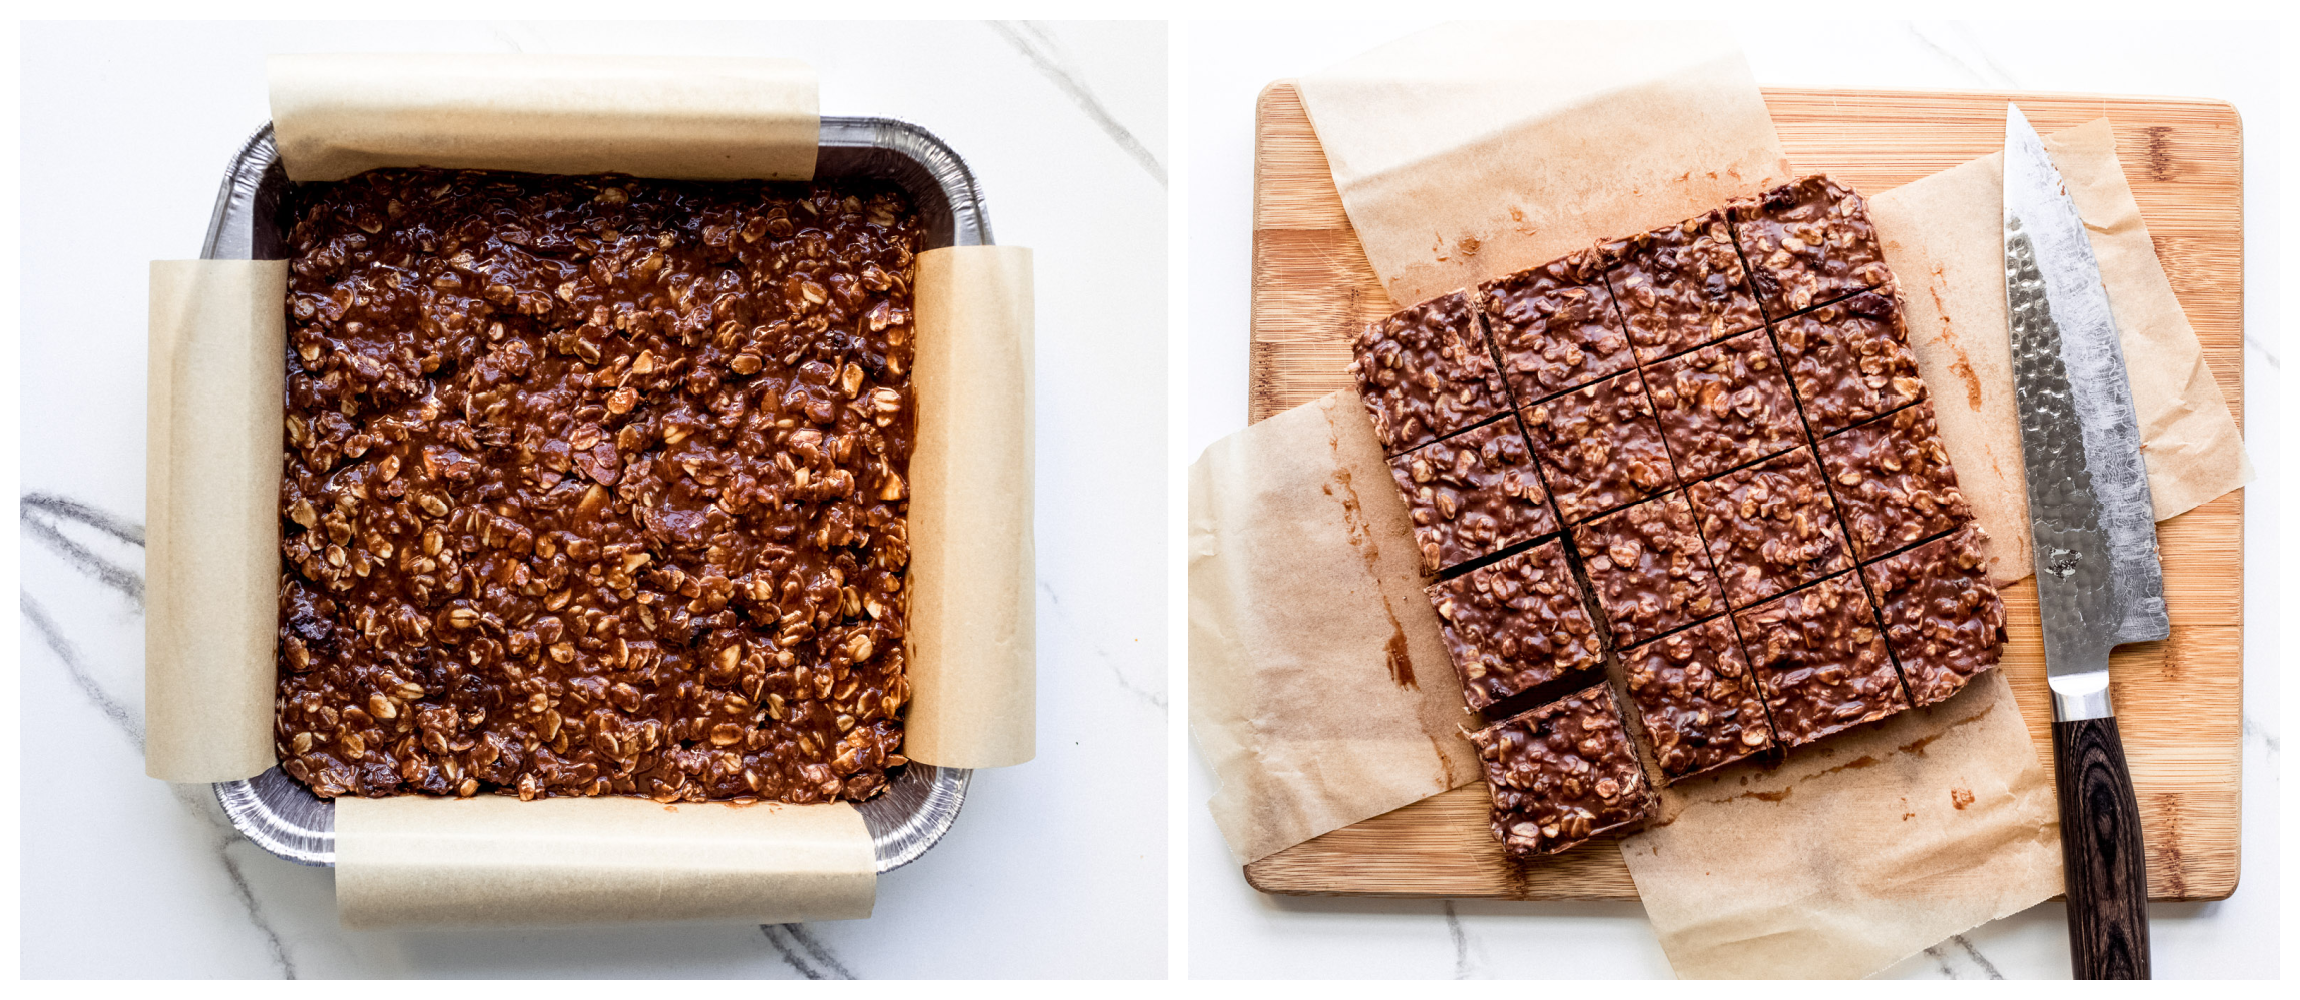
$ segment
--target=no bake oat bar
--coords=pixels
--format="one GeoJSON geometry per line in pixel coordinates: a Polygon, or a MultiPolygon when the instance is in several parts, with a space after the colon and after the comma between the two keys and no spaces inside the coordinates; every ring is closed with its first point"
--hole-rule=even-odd
{"type": "Polygon", "coordinates": [[[1691,509],[1681,494],[1673,493],[1614,512],[1575,527],[1573,536],[1597,604],[1606,619],[1612,643],[1624,648],[1724,611],[1725,603],[1691,509]]]}
{"type": "Polygon", "coordinates": [[[1925,387],[1910,349],[1899,303],[1891,293],[1864,292],[1778,322],[1773,329],[1804,414],[1814,434],[1826,435],[1925,398],[1925,387]]]}
{"type": "Polygon", "coordinates": [[[1561,518],[1572,524],[1674,488],[1678,483],[1639,373],[1634,371],[1525,407],[1519,412],[1561,518]]]}
{"type": "Polygon", "coordinates": [[[1595,252],[1584,250],[1540,267],[1519,272],[1479,285],[1476,291],[1516,404],[1525,405],[1630,368],[1636,362],[1595,252]]]}
{"type": "Polygon", "coordinates": [[[1607,277],[1640,363],[1647,363],[1762,326],[1762,318],[1724,209],[1716,209],[1680,223],[1602,245],[1598,250],[1611,266],[1607,277]]]}
{"type": "Polygon", "coordinates": [[[1514,417],[1506,416],[1495,422],[1425,446],[1390,460],[1391,473],[1406,501],[1426,573],[1435,573],[1555,531],[1557,523],[1527,446],[1514,417]]]}
{"type": "Polygon", "coordinates": [[[1759,329],[1646,367],[1644,373],[1662,433],[1679,476],[1688,481],[1705,479],[1803,444],[1806,436],[1780,364],[1764,331],[1759,329]]]}
{"type": "Polygon", "coordinates": [[[1891,277],[1863,197],[1822,174],[1796,180],[1747,199],[1738,200],[1729,207],[1735,236],[1767,317],[1776,319],[1888,282],[1891,277]]]}
{"type": "Polygon", "coordinates": [[[1661,769],[1671,782],[1704,772],[1772,747],[1773,737],[1759,689],[1751,674],[1731,621],[1721,616],[1622,653],[1631,697],[1661,769]]]}
{"type": "Polygon", "coordinates": [[[1602,834],[1631,831],[1649,816],[1657,801],[1627,737],[1618,705],[1610,686],[1600,683],[1470,735],[1483,760],[1492,804],[1492,833],[1514,857],[1555,854],[1602,834]]]}
{"type": "Polygon", "coordinates": [[[1918,708],[1946,700],[1964,687],[1972,678],[1998,664],[2004,639],[2004,608],[1987,575],[1985,535],[1977,525],[1969,525],[1953,534],[1864,567],[1862,573],[1879,605],[1887,642],[1899,665],[1913,702],[1918,708]]]}
{"type": "Polygon", "coordinates": [[[1579,586],[1566,561],[1562,543],[1554,539],[1426,589],[1439,615],[1444,641],[1464,685],[1466,700],[1477,709],[1602,662],[1602,644],[1584,607],[1579,586]]]}
{"type": "Polygon", "coordinates": [[[912,445],[912,269],[921,223],[899,190],[871,184],[711,183],[417,169],[376,171],[292,194],[277,740],[284,769],[321,795],[649,796],[659,801],[865,799],[900,765],[905,678],[906,472],[912,445]]]}
{"type": "Polygon", "coordinates": [[[1352,371],[1380,442],[1394,456],[1473,426],[1511,409],[1503,379],[1495,366],[1468,293],[1457,292],[1422,303],[1367,326],[1354,341],[1352,371]]]}
{"type": "Polygon", "coordinates": [[[1930,405],[1921,403],[1818,442],[1818,452],[1858,560],[1870,561],[1971,520],[1974,514],[1960,490],[1930,405]]]}
{"type": "Polygon", "coordinates": [[[1877,720],[1911,707],[1887,650],[1870,602],[1853,573],[1845,573],[1736,614],[1736,624],[1753,671],[1762,689],[1777,739],[1785,746],[1796,747],[1864,722],[1877,720]]]}
{"type": "Polygon", "coordinates": [[[1810,451],[1801,448],[1754,466],[1688,488],[1687,492],[1729,604],[1738,609],[1852,566],[1820,469],[1810,451]]]}

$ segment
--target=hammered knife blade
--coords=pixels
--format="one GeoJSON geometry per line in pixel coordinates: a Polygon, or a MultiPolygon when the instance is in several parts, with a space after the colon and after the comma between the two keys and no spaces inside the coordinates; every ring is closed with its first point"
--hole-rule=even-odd
{"type": "Polygon", "coordinates": [[[2118,644],[2166,638],[2169,630],[2150,494],[2127,372],[2109,302],[2085,227],[2040,138],[2016,106],[2008,106],[2004,160],[2003,223],[2011,349],[2034,548],[2038,600],[2055,721],[2054,741],[2073,968],[2080,978],[2148,978],[2149,965],[2145,859],[2137,806],[2109,698],[2109,652],[2118,644]]]}

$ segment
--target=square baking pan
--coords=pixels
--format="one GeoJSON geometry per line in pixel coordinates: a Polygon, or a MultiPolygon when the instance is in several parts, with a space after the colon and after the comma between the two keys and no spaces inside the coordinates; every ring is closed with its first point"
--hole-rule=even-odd
{"type": "MultiPolygon", "coordinates": [[[[821,118],[815,180],[876,180],[894,183],[908,192],[926,224],[922,249],[993,243],[979,188],[962,159],[936,136],[916,126],[888,118],[821,118]]],[[[279,159],[272,126],[267,123],[246,142],[229,164],[202,248],[201,259],[284,259],[288,252],[278,210],[291,184],[279,159]]],[[[235,827],[253,842],[279,857],[306,865],[332,867],[335,861],[335,807],[275,766],[253,778],[213,784],[218,801],[235,827]]],[[[951,827],[963,803],[972,771],[911,761],[879,796],[856,805],[870,834],[878,873],[890,871],[919,858],[951,827]]]]}

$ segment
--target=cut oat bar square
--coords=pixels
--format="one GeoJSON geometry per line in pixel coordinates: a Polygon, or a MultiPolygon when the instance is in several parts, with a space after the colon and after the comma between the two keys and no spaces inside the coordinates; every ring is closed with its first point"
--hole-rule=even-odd
{"type": "Polygon", "coordinates": [[[1725,611],[1724,600],[1690,507],[1681,494],[1671,493],[1586,522],[1573,531],[1597,605],[1605,616],[1615,646],[1632,645],[1725,611]]]}
{"type": "Polygon", "coordinates": [[[1553,540],[1426,588],[1439,615],[1442,634],[1471,708],[1479,708],[1601,662],[1602,648],[1559,540],[1553,540]]]}
{"type": "Polygon", "coordinates": [[[1635,370],[1524,408],[1519,412],[1562,519],[1570,524],[1673,489],[1678,484],[1640,375],[1635,370]]]}
{"type": "Polygon", "coordinates": [[[1920,707],[1940,703],[1957,693],[1974,677],[1998,664],[2005,638],[2003,605],[1987,576],[1986,536],[1977,525],[1968,525],[1957,532],[1864,567],[1863,573],[1880,607],[1887,643],[1896,657],[1913,703],[1920,707]]]}
{"type": "Polygon", "coordinates": [[[1852,564],[1818,464],[1809,450],[1800,448],[1759,464],[1689,487],[1687,492],[1730,606],[1740,609],[1827,575],[1850,569],[1852,564]]]}
{"type": "Polygon", "coordinates": [[[1826,435],[1926,398],[1926,387],[1909,346],[1901,306],[1890,290],[1862,292],[1776,323],[1775,336],[1805,417],[1816,435],[1826,435]]]}
{"type": "Polygon", "coordinates": [[[1520,406],[1631,368],[1636,361],[1604,277],[1599,256],[1586,249],[1542,266],[1508,275],[1477,286],[1478,297],[1510,387],[1520,406]]]}
{"type": "Polygon", "coordinates": [[[1904,711],[1911,706],[1886,646],[1868,597],[1853,573],[1844,573],[1735,615],[1752,670],[1761,687],[1777,739],[1787,748],[1802,745],[1848,728],[1904,711]]]}
{"type": "Polygon", "coordinates": [[[1555,531],[1558,527],[1530,452],[1512,414],[1389,460],[1390,470],[1406,501],[1426,572],[1435,573],[1555,531]]]}
{"type": "Polygon", "coordinates": [[[1857,559],[1865,563],[1974,519],[1973,512],[1963,496],[1929,404],[1918,404],[1819,441],[1818,451],[1857,559]]]}
{"type": "Polygon", "coordinates": [[[1642,372],[1650,391],[1659,424],[1677,473],[1687,481],[1705,479],[1805,443],[1804,428],[1768,335],[1760,329],[1649,366],[1642,372]]]}
{"type": "Polygon", "coordinates": [[[1773,746],[1774,740],[1759,688],[1752,676],[1730,619],[1719,617],[1633,648],[1621,654],[1631,696],[1667,781],[1680,780],[1741,759],[1773,746]]]}
{"type": "Polygon", "coordinates": [[[1376,432],[1388,454],[1398,454],[1475,425],[1510,409],[1510,401],[1467,292],[1455,292],[1398,312],[1361,330],[1354,343],[1351,369],[1376,432]]]}
{"type": "Polygon", "coordinates": [[[1767,317],[1775,319],[1887,282],[1891,275],[1883,260],[1881,246],[1860,194],[1822,174],[1790,182],[1751,198],[1738,199],[1729,206],[1735,235],[1767,317]]]}
{"type": "Polygon", "coordinates": [[[1624,327],[1641,363],[1646,363],[1761,326],[1763,321],[1743,261],[1735,246],[1725,209],[1716,209],[1680,223],[1605,244],[1599,250],[1610,264],[1607,278],[1623,317],[1624,327]]]}
{"type": "Polygon", "coordinates": [[[1600,835],[1630,831],[1645,821],[1658,802],[1626,733],[1619,706],[1609,685],[1601,683],[1471,734],[1485,768],[1490,797],[1493,835],[1510,855],[1522,857],[1556,854],[1600,835]]]}

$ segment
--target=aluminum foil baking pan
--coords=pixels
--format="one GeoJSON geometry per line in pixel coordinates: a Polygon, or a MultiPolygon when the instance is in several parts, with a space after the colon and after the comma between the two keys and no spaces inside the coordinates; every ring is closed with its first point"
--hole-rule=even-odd
{"type": "MultiPolygon", "coordinates": [[[[871,118],[825,118],[821,120],[816,177],[823,180],[872,179],[893,182],[908,191],[925,222],[925,249],[992,244],[990,227],[974,177],[956,153],[929,132],[898,120],[871,118]]],[[[222,185],[200,256],[204,259],[284,259],[288,254],[278,209],[291,183],[279,161],[272,127],[266,123],[233,157],[222,185]]],[[[275,766],[253,779],[215,783],[216,798],[235,827],[257,845],[285,859],[312,866],[334,866],[334,803],[321,799],[275,766]]],[[[872,837],[878,872],[885,873],[917,859],[936,843],[955,821],[967,792],[971,771],[912,762],[901,769],[884,793],[857,806],[872,837]]]]}

